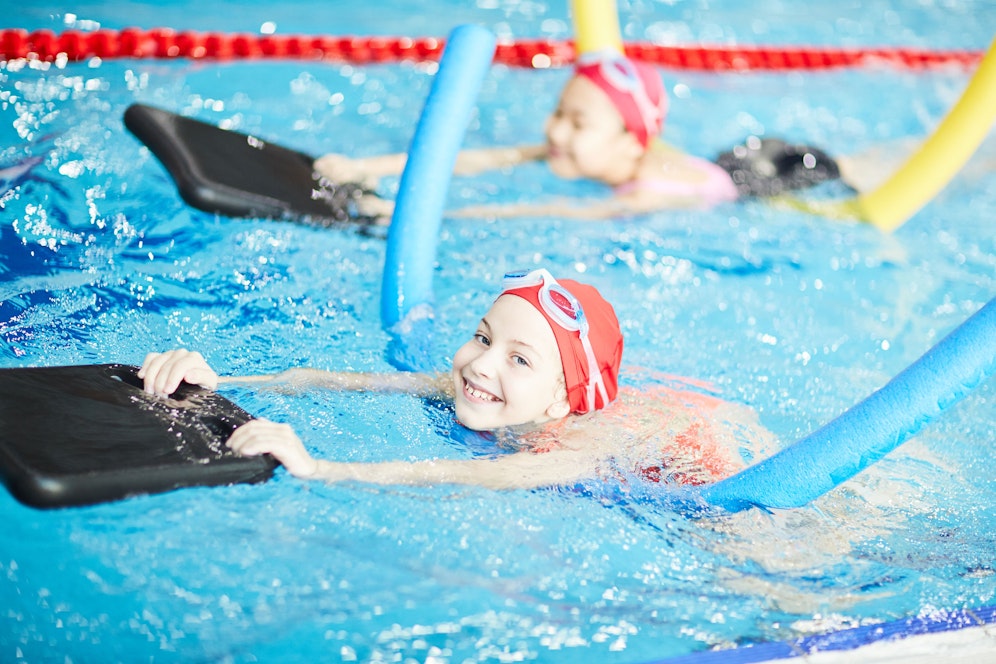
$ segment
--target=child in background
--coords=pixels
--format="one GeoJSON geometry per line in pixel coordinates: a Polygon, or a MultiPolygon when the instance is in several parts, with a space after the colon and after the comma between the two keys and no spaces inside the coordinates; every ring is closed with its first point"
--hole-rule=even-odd
{"type": "Polygon", "coordinates": [[[455,353],[450,375],[341,373],[302,368],[266,376],[219,378],[199,354],[183,350],[148,354],[139,372],[147,392],[167,396],[184,381],[214,390],[220,385],[261,383],[286,388],[400,392],[452,400],[457,421],[470,430],[494,432],[500,439],[512,439],[516,451],[488,458],[427,460],[418,462],[338,463],[312,457],[290,425],[255,419],[236,429],[226,444],[241,455],[273,454],[295,477],[333,482],[352,480],[383,484],[429,485],[442,483],[473,484],[500,490],[571,484],[598,477],[638,475],[656,481],[667,479],[695,482],[713,481],[742,467],[734,431],[744,423],[723,423],[723,416],[736,413],[733,406],[708,397],[657,390],[653,395],[630,392],[616,400],[623,340],[614,310],[595,288],[569,279],[557,280],[544,269],[506,275],[502,291],[479,324],[472,338],[455,353]]]}
{"type": "MultiPolygon", "coordinates": [[[[777,139],[751,139],[712,162],[683,152],[659,140],[669,103],[661,77],[653,66],[632,60],[612,51],[583,54],[561,95],[558,106],[545,123],[546,144],[464,150],[458,154],[453,173],[466,176],[532,161],[545,161],[556,176],[570,179],[585,178],[612,186],[613,196],[603,200],[588,200],[582,205],[570,201],[469,207],[449,212],[450,216],[473,217],[498,217],[538,215],[583,219],[600,219],[674,208],[705,209],[746,196],[771,196],[841,177],[840,166],[822,151],[811,147],[791,145],[777,139]]],[[[380,177],[401,173],[408,156],[396,154],[354,159],[338,154],[329,154],[315,160],[315,168],[334,182],[358,182],[374,190],[380,177]]],[[[387,201],[379,213],[389,218],[392,205],[387,201]]]]}

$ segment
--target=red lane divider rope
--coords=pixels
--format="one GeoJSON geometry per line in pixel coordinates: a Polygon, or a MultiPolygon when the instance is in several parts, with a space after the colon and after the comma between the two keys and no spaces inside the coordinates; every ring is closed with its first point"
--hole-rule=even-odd
{"type": "MultiPolygon", "coordinates": [[[[166,28],[141,29],[127,28],[120,30],[103,29],[92,32],[68,30],[59,34],[49,30],[28,31],[21,29],[0,29],[0,60],[23,59],[51,62],[61,59],[76,61],[92,58],[183,58],[225,60],[267,58],[307,59],[363,63],[392,62],[402,60],[430,61],[439,59],[445,40],[429,37],[292,36],[236,34],[210,32],[176,31],[166,28]]],[[[724,71],[823,69],[884,63],[899,67],[917,69],[947,65],[974,67],[982,60],[982,50],[959,50],[937,51],[907,48],[857,48],[725,46],[664,46],[647,43],[626,43],[626,50],[631,57],[670,68],[694,70],[724,71]]],[[[513,66],[541,68],[566,66],[572,63],[575,55],[574,42],[536,39],[498,43],[494,62],[513,66]]]]}

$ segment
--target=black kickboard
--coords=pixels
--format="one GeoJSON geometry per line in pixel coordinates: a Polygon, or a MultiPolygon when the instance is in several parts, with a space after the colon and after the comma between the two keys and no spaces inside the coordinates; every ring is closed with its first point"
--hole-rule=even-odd
{"type": "Polygon", "coordinates": [[[370,222],[355,211],[355,200],[368,192],[355,183],[333,183],[317,175],[313,167],[314,157],[247,134],[226,130],[214,125],[144,104],[132,104],[124,112],[124,124],[159,160],[173,179],[183,200],[197,209],[226,216],[299,220],[325,226],[350,221],[370,222]]]}
{"type": "Polygon", "coordinates": [[[251,415],[219,394],[185,383],[168,399],[144,393],[135,367],[119,364],[0,369],[0,479],[21,503],[43,508],[85,505],[121,499],[133,495],[159,493],[183,487],[263,482],[269,478],[278,464],[271,456],[239,457],[223,444],[236,427],[252,419],[251,415]]]}

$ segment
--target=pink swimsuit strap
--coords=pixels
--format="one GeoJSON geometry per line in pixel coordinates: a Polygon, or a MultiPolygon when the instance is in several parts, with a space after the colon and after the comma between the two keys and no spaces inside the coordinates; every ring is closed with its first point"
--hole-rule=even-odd
{"type": "Polygon", "coordinates": [[[693,182],[663,177],[634,180],[615,187],[614,192],[618,195],[624,195],[638,191],[651,191],[664,197],[701,199],[703,208],[711,207],[720,203],[734,201],[739,197],[737,189],[727,172],[719,166],[705,159],[688,155],[687,161],[704,175],[703,179],[693,182]]]}

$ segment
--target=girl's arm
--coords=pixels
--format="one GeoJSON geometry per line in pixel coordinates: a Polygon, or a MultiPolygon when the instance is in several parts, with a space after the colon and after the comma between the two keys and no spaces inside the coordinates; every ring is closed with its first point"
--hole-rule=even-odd
{"type": "Polygon", "coordinates": [[[409,485],[422,486],[442,484],[453,484],[477,486],[495,490],[529,489],[572,484],[593,477],[597,470],[597,457],[570,450],[558,450],[546,453],[518,452],[491,459],[442,459],[411,462],[397,461],[374,463],[340,463],[318,460],[315,474],[309,479],[323,479],[327,481],[352,480],[385,485],[409,485]]]}
{"type": "Polygon", "coordinates": [[[492,459],[451,460],[447,459],[412,462],[398,461],[375,463],[338,463],[312,458],[289,425],[258,419],[247,423],[234,431],[227,444],[236,452],[247,457],[266,453],[274,455],[295,477],[333,482],[352,480],[385,485],[420,485],[451,484],[474,485],[497,490],[524,489],[571,484],[593,476],[597,470],[598,456],[576,450],[557,450],[546,453],[519,452],[492,459]]]}
{"type": "Polygon", "coordinates": [[[266,384],[298,389],[317,387],[340,390],[408,393],[418,396],[445,395],[453,391],[447,375],[433,375],[401,372],[386,374],[342,372],[330,372],[307,368],[291,369],[277,374],[235,377],[219,377],[200,353],[181,349],[160,353],[149,353],[138,372],[138,377],[143,379],[146,392],[166,396],[173,394],[182,381],[212,390],[217,389],[219,384],[266,384]]]}
{"type": "Polygon", "coordinates": [[[345,391],[403,393],[419,396],[441,396],[452,392],[447,375],[433,375],[409,372],[378,373],[356,372],[333,372],[310,368],[294,368],[276,374],[264,375],[223,377],[218,378],[218,383],[231,385],[248,384],[265,384],[269,386],[278,386],[298,390],[312,388],[322,388],[345,391]]]}

